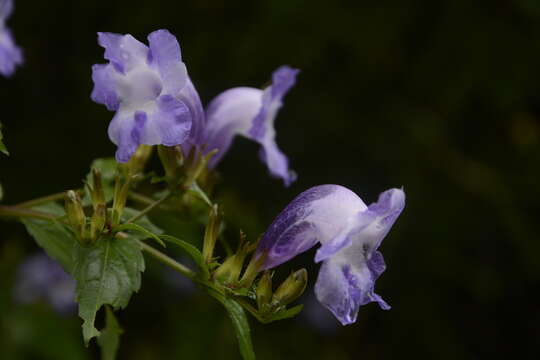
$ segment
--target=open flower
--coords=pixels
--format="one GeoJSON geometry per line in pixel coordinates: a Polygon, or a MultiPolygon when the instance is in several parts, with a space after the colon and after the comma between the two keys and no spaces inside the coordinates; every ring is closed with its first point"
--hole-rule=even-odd
{"type": "Polygon", "coordinates": [[[22,64],[23,58],[21,49],[16,45],[10,30],[6,27],[5,22],[10,16],[14,7],[13,0],[0,0],[0,74],[9,77],[14,73],[16,66],[22,64]]]}
{"type": "Polygon", "coordinates": [[[207,120],[202,141],[206,146],[207,151],[218,149],[217,153],[211,160],[209,166],[214,167],[223,157],[232,144],[235,135],[242,135],[261,144],[260,156],[267,166],[272,176],[281,178],[287,186],[295,180],[296,176],[289,168],[288,160],[278,147],[275,140],[276,133],[274,127],[274,121],[278,111],[282,105],[282,99],[294,84],[298,70],[284,65],[272,73],[272,84],[263,90],[249,87],[237,87],[225,91],[212,100],[207,109],[207,120]]]}
{"type": "Polygon", "coordinates": [[[374,283],[386,268],[382,254],[377,250],[404,207],[405,195],[401,189],[390,189],[381,194],[377,202],[368,206],[352,191],[344,187],[336,185],[320,185],[305,191],[292,201],[276,218],[265,233],[257,249],[256,256],[265,256],[263,269],[273,268],[287,261],[317,244],[322,244],[316,253],[315,262],[323,262],[315,287],[316,298],[334,314],[343,325],[355,322],[359,307],[370,302],[377,302],[382,309],[390,309],[389,305],[378,295],[374,291],[374,283]]]}
{"type": "Polygon", "coordinates": [[[93,74],[94,88],[91,96],[93,100],[106,106],[109,110],[117,111],[109,126],[108,132],[111,139],[118,147],[115,158],[120,162],[127,162],[140,144],[153,145],[161,144],[169,146],[180,145],[187,139],[196,116],[202,116],[202,107],[197,94],[188,76],[185,64],[182,62],[180,48],[176,38],[166,30],[158,30],[148,35],[149,47],[138,41],[133,36],[108,33],[98,33],[98,43],[105,48],[104,58],[109,60],[109,64],[97,64],[93,66],[93,74]]]}

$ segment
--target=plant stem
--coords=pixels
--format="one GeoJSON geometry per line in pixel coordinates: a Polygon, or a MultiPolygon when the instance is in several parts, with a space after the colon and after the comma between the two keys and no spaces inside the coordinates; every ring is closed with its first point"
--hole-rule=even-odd
{"type": "Polygon", "coordinates": [[[169,193],[162,198],[154,202],[141,211],[136,215],[125,222],[127,223],[132,223],[139,219],[156,207],[161,204],[165,201],[170,197],[172,196],[172,193],[169,193]]]}
{"type": "Polygon", "coordinates": [[[31,210],[25,208],[21,208],[17,206],[0,206],[0,217],[4,216],[5,217],[27,217],[43,219],[48,220],[58,220],[59,217],[54,215],[42,212],[31,210]]]}
{"type": "Polygon", "coordinates": [[[165,254],[154,248],[148,245],[141,241],[142,249],[159,261],[164,264],[176,271],[189,278],[196,281],[196,273],[187,267],[173,259],[165,254]]]}
{"type": "Polygon", "coordinates": [[[65,193],[66,192],[62,192],[60,193],[52,194],[50,195],[34,199],[20,203],[14,206],[21,208],[28,208],[45,203],[53,201],[60,200],[64,199],[65,193]]]}

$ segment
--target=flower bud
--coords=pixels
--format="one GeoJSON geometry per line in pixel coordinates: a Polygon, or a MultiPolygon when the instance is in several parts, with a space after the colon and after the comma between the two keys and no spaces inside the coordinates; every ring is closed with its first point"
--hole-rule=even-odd
{"type": "Polygon", "coordinates": [[[92,201],[93,206],[95,211],[98,206],[105,205],[105,197],[104,193],[102,180],[101,175],[101,171],[97,168],[92,168],[92,186],[90,190],[92,201]]]}
{"type": "Polygon", "coordinates": [[[276,306],[283,306],[288,304],[292,302],[302,295],[306,287],[307,283],[307,273],[306,269],[300,269],[289,276],[278,288],[274,294],[272,298],[272,304],[276,306]]]}
{"type": "Polygon", "coordinates": [[[253,250],[252,245],[245,241],[245,234],[242,233],[240,234],[241,238],[239,248],[236,254],[229,257],[216,271],[213,277],[220,282],[225,284],[238,286],[238,279],[244,264],[245,258],[248,253],[253,250]]]}
{"type": "Polygon", "coordinates": [[[270,302],[272,298],[272,279],[273,273],[269,271],[265,271],[262,276],[257,285],[256,296],[257,303],[259,312],[263,313],[267,311],[270,305],[270,302]]]}
{"type": "Polygon", "coordinates": [[[127,199],[128,194],[132,179],[136,176],[129,176],[126,181],[122,183],[121,177],[117,175],[114,192],[112,212],[112,226],[119,224],[127,199]]]}
{"type": "Polygon", "coordinates": [[[94,207],[94,212],[91,219],[90,230],[90,235],[92,240],[97,240],[104,228],[106,223],[106,217],[107,209],[105,203],[94,207]]]}
{"type": "Polygon", "coordinates": [[[79,195],[73,190],[66,191],[65,200],[65,208],[68,219],[73,229],[79,240],[83,240],[85,237],[86,217],[84,213],[79,195]]]}
{"type": "Polygon", "coordinates": [[[153,150],[153,146],[141,144],[126,165],[129,174],[133,175],[139,173],[143,171],[151,155],[153,150]]]}
{"type": "Polygon", "coordinates": [[[160,145],[158,147],[158,154],[165,171],[165,175],[169,183],[178,183],[181,175],[182,166],[184,162],[183,155],[180,147],[178,146],[171,147],[160,145]]]}
{"type": "Polygon", "coordinates": [[[206,263],[212,262],[213,254],[219,231],[221,223],[221,217],[219,216],[217,203],[211,209],[209,214],[208,223],[206,227],[204,238],[203,247],[203,257],[206,263]]]}

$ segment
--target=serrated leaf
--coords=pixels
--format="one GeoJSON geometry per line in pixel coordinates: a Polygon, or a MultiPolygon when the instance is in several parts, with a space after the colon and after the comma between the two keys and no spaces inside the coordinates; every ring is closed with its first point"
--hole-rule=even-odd
{"type": "Polygon", "coordinates": [[[240,352],[244,360],[255,360],[255,355],[251,339],[251,334],[249,324],[245,313],[241,305],[240,305],[235,301],[208,287],[208,293],[222,304],[226,309],[234,327],[239,346],[240,352]]]}
{"type": "MultiPolygon", "coordinates": [[[[74,266],[73,251],[77,241],[73,233],[64,225],[56,221],[31,218],[21,218],[21,221],[25,226],[30,235],[35,239],[39,246],[43,248],[50,257],[59,262],[66,272],[72,273],[74,266]]],[[[59,216],[65,215],[64,208],[56,203],[51,203],[40,205],[31,209],[59,216]]]]}
{"type": "Polygon", "coordinates": [[[191,258],[196,264],[202,272],[205,279],[208,279],[210,276],[208,268],[201,253],[198,248],[187,242],[172,236],[168,235],[161,235],[160,238],[164,240],[172,243],[178,246],[184,250],[191,258]]]}
{"type": "Polygon", "coordinates": [[[75,254],[75,266],[73,274],[77,281],[76,298],[79,305],[79,315],[84,321],[82,326],[84,340],[86,344],[94,337],[100,334],[94,325],[97,311],[104,305],[109,304],[115,309],[126,307],[132,294],[140,289],[141,281],[141,272],[144,271],[145,265],[140,242],[136,239],[130,237],[122,239],[118,239],[111,237],[101,238],[93,247],[83,247],[77,244],[75,254]]]}
{"type": "MultiPolygon", "coordinates": [[[[86,177],[86,183],[93,187],[93,182],[92,169],[96,168],[100,170],[104,193],[105,201],[108,202],[113,199],[114,191],[114,184],[118,166],[118,164],[114,158],[98,158],[93,161],[90,167],[90,171],[86,177]]],[[[85,195],[83,201],[83,205],[86,206],[91,203],[91,196],[87,188],[85,186],[85,195]]]]}
{"type": "Polygon", "coordinates": [[[147,230],[143,227],[142,226],[135,223],[127,223],[118,226],[113,229],[114,232],[116,232],[128,230],[132,230],[144,235],[145,235],[144,238],[151,238],[155,240],[157,242],[164,247],[166,247],[166,246],[162,239],[157,235],[147,230]]]}
{"type": "Polygon", "coordinates": [[[3,140],[3,135],[1,130],[2,126],[0,122],[0,152],[4,153],[5,155],[9,155],[9,153],[5,145],[2,140],[3,140]]]}
{"type": "Polygon", "coordinates": [[[98,339],[98,343],[101,349],[101,360],[115,360],[119,347],[120,337],[123,331],[118,322],[112,310],[107,305],[106,310],[106,317],[105,321],[106,325],[102,331],[98,339]]]}

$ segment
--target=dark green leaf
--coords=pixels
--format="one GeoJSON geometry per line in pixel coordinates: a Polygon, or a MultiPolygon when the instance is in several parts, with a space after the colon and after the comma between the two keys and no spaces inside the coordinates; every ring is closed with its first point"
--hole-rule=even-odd
{"type": "Polygon", "coordinates": [[[164,247],[166,247],[166,246],[162,239],[157,235],[147,230],[143,227],[142,226],[135,223],[127,223],[118,226],[114,228],[114,232],[124,231],[127,230],[132,230],[144,235],[144,239],[148,238],[152,238],[153,239],[157,242],[164,247]]]}
{"type": "Polygon", "coordinates": [[[0,152],[4,153],[5,155],[9,155],[9,153],[5,145],[2,140],[3,140],[3,135],[1,130],[2,126],[0,122],[0,152]]]}
{"type": "MultiPolygon", "coordinates": [[[[92,169],[95,168],[100,170],[104,193],[105,197],[105,201],[108,202],[112,200],[114,192],[114,184],[117,171],[118,164],[114,158],[98,158],[93,161],[90,168],[92,169]]],[[[85,188],[85,195],[82,203],[86,206],[90,204],[91,200],[90,194],[87,188],[85,188]]],[[[93,186],[93,180],[92,171],[90,170],[86,177],[86,183],[91,186],[93,186]]]]}
{"type": "Polygon", "coordinates": [[[227,297],[213,289],[208,288],[208,293],[222,304],[226,308],[235,330],[239,345],[240,352],[244,360],[255,360],[255,355],[252,344],[249,324],[245,313],[242,307],[235,301],[227,297]]]}
{"type": "Polygon", "coordinates": [[[126,307],[133,292],[138,292],[141,282],[141,273],[145,268],[140,241],[131,237],[121,239],[107,237],[100,239],[93,247],[83,247],[77,244],[75,254],[75,266],[73,275],[77,281],[76,297],[79,304],[79,315],[84,321],[83,326],[83,335],[86,345],[94,336],[100,336],[94,325],[96,314],[102,305],[108,304],[112,305],[114,309],[126,307]]]}
{"type": "MultiPolygon", "coordinates": [[[[22,218],[21,220],[30,234],[36,241],[46,252],[50,257],[59,262],[68,273],[72,273],[74,267],[73,256],[73,250],[77,241],[73,233],[65,226],[59,222],[40,219],[28,218],[22,218]]],[[[56,203],[52,203],[44,204],[31,209],[59,216],[65,215],[64,208],[56,203]]]]}
{"type": "Polygon", "coordinates": [[[120,341],[120,337],[123,331],[115,317],[113,312],[108,305],[106,308],[106,327],[102,330],[98,339],[98,343],[101,349],[101,360],[114,360],[118,351],[120,341]]]}
{"type": "Polygon", "coordinates": [[[187,242],[172,236],[166,235],[161,235],[160,238],[168,242],[170,242],[178,246],[184,250],[191,258],[197,265],[203,274],[204,278],[206,279],[210,277],[209,271],[207,266],[201,253],[198,248],[187,242]]]}

